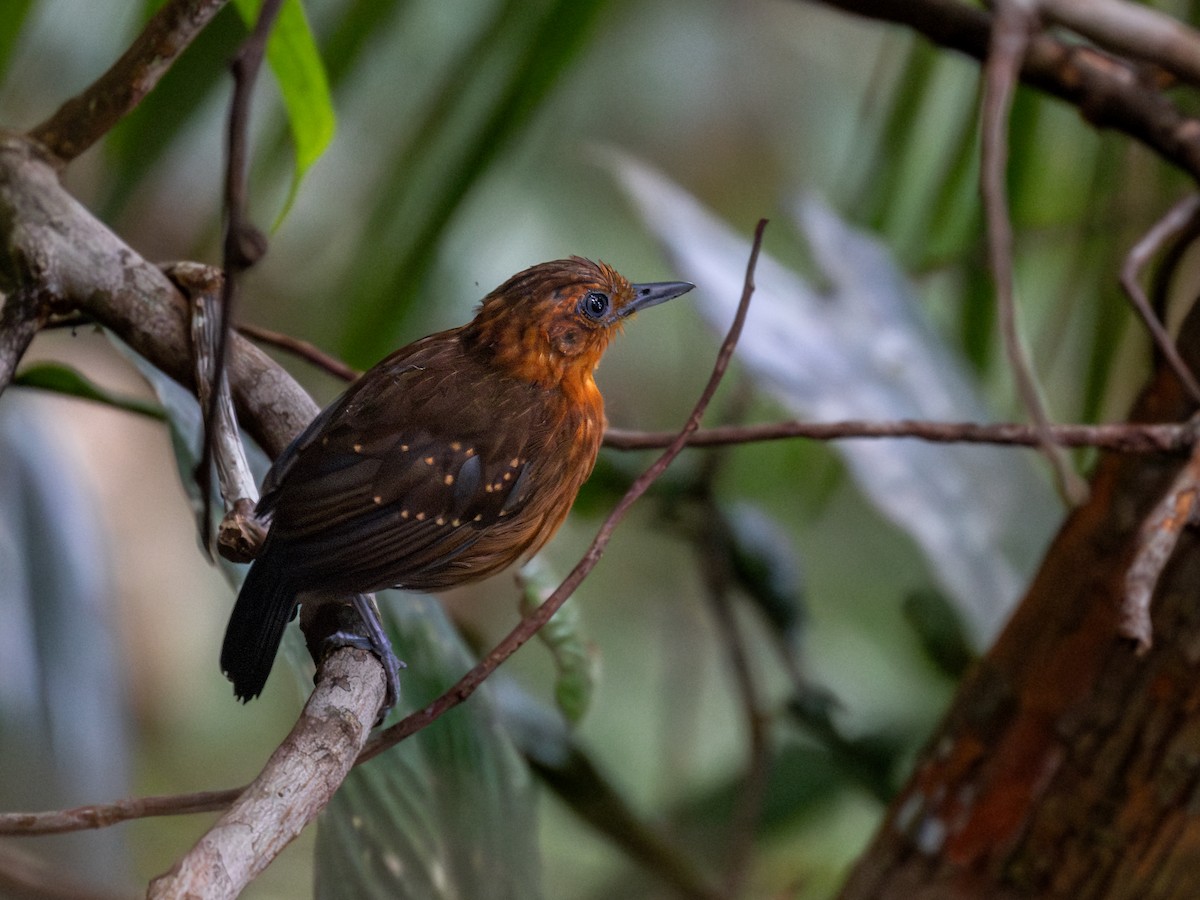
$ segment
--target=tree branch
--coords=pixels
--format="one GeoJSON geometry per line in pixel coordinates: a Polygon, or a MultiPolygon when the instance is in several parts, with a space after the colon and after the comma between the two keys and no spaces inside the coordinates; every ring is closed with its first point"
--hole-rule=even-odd
{"type": "MultiPolygon", "coordinates": [[[[1090,48],[1065,42],[1042,33],[1030,38],[1020,77],[1027,83],[1078,107],[1082,115],[1098,128],[1113,128],[1139,141],[1194,178],[1200,179],[1200,120],[1187,115],[1143,79],[1132,66],[1090,48]]],[[[992,13],[956,0],[813,0],[828,6],[875,20],[905,25],[938,45],[982,61],[986,56],[993,22],[992,13]]]]}
{"type": "Polygon", "coordinates": [[[80,94],[65,102],[50,118],[36,126],[29,133],[29,137],[43,145],[56,159],[59,165],[67,163],[88,149],[140,103],[166,73],[177,58],[225,4],[226,0],[170,0],[161,7],[126,51],[108,70],[80,94]]]}
{"type": "Polygon", "coordinates": [[[152,882],[147,896],[153,900],[200,897],[210,900],[236,897],[325,807],[347,775],[383,701],[386,686],[382,668],[367,651],[347,647],[331,654],[322,667],[320,678],[295,727],[270,758],[261,773],[199,842],[168,872],[152,882]],[[373,673],[364,679],[363,662],[372,663],[373,673]]]}
{"type": "MultiPolygon", "coordinates": [[[[820,440],[905,438],[940,443],[973,443],[1037,447],[1040,439],[1034,426],[1008,423],[938,422],[912,420],[886,421],[847,420],[839,422],[818,423],[795,421],[699,429],[688,437],[688,446],[707,447],[760,441],[799,438],[820,440]]],[[[1179,453],[1188,450],[1196,440],[1196,427],[1187,423],[1142,424],[1049,425],[1049,440],[1061,447],[1093,447],[1125,453],[1179,453]]],[[[672,431],[644,432],[609,427],[605,433],[604,446],[624,450],[655,449],[667,446],[676,435],[672,431]]]]}

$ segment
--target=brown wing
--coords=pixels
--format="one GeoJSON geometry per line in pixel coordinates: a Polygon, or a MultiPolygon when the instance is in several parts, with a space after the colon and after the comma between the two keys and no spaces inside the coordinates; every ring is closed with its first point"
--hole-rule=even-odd
{"type": "MultiPolygon", "coordinates": [[[[513,535],[511,553],[475,566],[464,565],[484,530],[507,518],[515,526],[538,480],[533,476],[540,456],[529,441],[544,432],[537,389],[525,383],[496,378],[464,354],[452,332],[432,336],[397,353],[369,372],[310,426],[280,458],[265,481],[260,511],[273,517],[268,550],[286,559],[311,589],[341,592],[377,590],[391,585],[433,589],[483,575],[511,562],[535,536],[513,535]]],[[[496,541],[488,540],[490,554],[495,555],[496,541]]]]}

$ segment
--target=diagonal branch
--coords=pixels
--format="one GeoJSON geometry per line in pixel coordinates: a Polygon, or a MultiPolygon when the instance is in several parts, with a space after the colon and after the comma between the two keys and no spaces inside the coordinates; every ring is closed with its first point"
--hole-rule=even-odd
{"type": "Polygon", "coordinates": [[[1018,73],[1036,23],[1031,0],[1000,0],[996,6],[989,50],[983,72],[981,189],[987,226],[987,254],[996,290],[998,312],[1003,342],[1022,405],[1033,421],[1038,437],[1039,448],[1051,463],[1060,492],[1070,503],[1079,504],[1086,495],[1086,488],[1063,451],[1052,442],[1049,432],[1049,419],[1042,399],[1031,359],[1018,324],[1013,275],[1013,233],[1008,211],[1007,178],[1007,128],[1018,73]]]}
{"type": "Polygon", "coordinates": [[[225,4],[226,0],[169,0],[155,14],[123,55],[104,73],[80,94],[65,102],[50,118],[34,127],[28,136],[40,143],[63,164],[71,161],[90,147],[139,104],[171,67],[179,56],[225,4]]]}
{"type": "MultiPolygon", "coordinates": [[[[1066,42],[1042,33],[1031,38],[1020,70],[1022,81],[1072,104],[1097,128],[1111,128],[1132,137],[1195,178],[1200,179],[1200,123],[1143,80],[1132,66],[1090,48],[1066,42]]],[[[994,17],[990,12],[957,0],[812,0],[822,4],[872,19],[906,26],[938,45],[980,60],[986,59],[994,17]]]]}

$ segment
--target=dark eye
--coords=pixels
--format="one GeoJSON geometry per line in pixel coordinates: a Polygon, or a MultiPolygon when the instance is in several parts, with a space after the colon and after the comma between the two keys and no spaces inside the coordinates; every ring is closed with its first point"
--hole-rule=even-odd
{"type": "Polygon", "coordinates": [[[590,318],[596,320],[602,319],[608,312],[610,307],[610,297],[604,293],[599,291],[589,291],[583,298],[581,302],[581,311],[590,318]]]}

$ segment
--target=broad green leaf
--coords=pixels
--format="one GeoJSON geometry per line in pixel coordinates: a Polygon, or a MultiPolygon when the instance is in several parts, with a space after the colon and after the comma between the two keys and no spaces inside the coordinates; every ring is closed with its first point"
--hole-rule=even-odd
{"type": "MultiPolygon", "coordinates": [[[[268,41],[267,58],[280,89],[295,148],[295,168],[289,193],[273,227],[277,227],[290,209],[304,175],[322,154],[332,139],[336,128],[336,119],[325,69],[306,16],[299,0],[285,0],[268,41]]],[[[234,0],[234,4],[247,24],[252,27],[262,0],[234,0]]]]}
{"type": "MultiPolygon", "coordinates": [[[[348,897],[426,900],[485,897],[495,900],[534,900],[541,895],[534,801],[529,772],[500,723],[488,685],[463,704],[387,753],[353,770],[319,820],[316,851],[315,896],[320,900],[348,897]]],[[[465,672],[473,661],[435,600],[422,596],[388,592],[379,596],[397,654],[408,663],[402,675],[401,714],[424,706],[465,672]]]]}
{"type": "Polygon", "coordinates": [[[55,363],[39,363],[26,367],[13,378],[13,384],[25,387],[35,388],[102,403],[133,413],[164,421],[167,415],[160,406],[137,398],[124,396],[108,391],[71,367],[55,363]]]}

